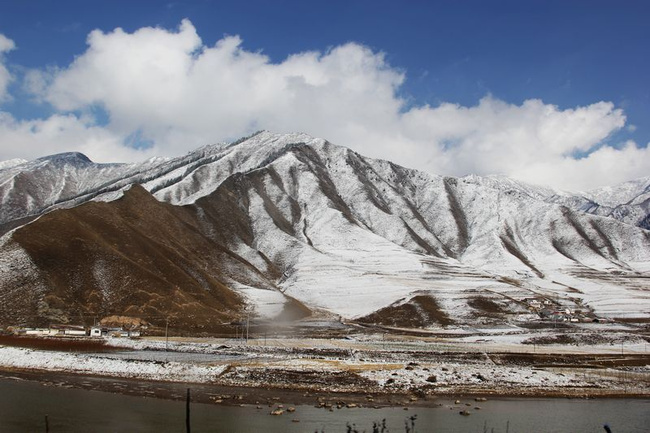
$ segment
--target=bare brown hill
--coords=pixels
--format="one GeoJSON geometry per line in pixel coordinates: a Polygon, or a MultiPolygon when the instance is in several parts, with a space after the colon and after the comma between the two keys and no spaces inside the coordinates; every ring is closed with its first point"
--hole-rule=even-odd
{"type": "Polygon", "coordinates": [[[357,319],[358,323],[377,324],[386,326],[406,328],[422,328],[431,326],[435,324],[446,326],[453,324],[453,322],[441,307],[436,299],[431,296],[423,295],[418,295],[405,302],[399,301],[362,318],[357,319]]]}
{"type": "Polygon", "coordinates": [[[10,320],[17,312],[29,316],[24,319],[35,324],[45,324],[54,320],[90,323],[94,320],[114,314],[143,318],[152,324],[162,326],[168,318],[175,327],[196,331],[213,331],[240,315],[244,302],[229,286],[235,281],[262,286],[272,286],[254,267],[219,243],[203,234],[200,226],[210,225],[211,230],[219,232],[218,222],[200,220],[194,208],[173,206],[158,201],[140,186],[133,186],[121,199],[110,203],[93,202],[71,209],[51,212],[16,231],[12,237],[29,255],[40,272],[42,296],[16,296],[9,305],[0,306],[0,317],[10,320]]]}

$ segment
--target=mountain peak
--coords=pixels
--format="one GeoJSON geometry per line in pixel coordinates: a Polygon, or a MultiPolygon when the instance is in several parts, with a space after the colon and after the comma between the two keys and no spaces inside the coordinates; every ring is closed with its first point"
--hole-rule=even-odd
{"type": "Polygon", "coordinates": [[[92,162],[87,156],[82,153],[78,152],[64,152],[66,153],[61,153],[43,157],[37,159],[36,161],[46,162],[50,162],[64,164],[91,164],[92,162]]]}

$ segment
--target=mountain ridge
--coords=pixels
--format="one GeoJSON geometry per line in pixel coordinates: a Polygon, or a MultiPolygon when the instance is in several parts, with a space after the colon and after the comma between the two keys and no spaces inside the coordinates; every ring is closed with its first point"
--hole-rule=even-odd
{"type": "MultiPolygon", "coordinates": [[[[76,190],[72,184],[66,187],[73,189],[69,194],[52,194],[41,199],[42,203],[38,205],[38,195],[31,191],[33,200],[36,205],[15,215],[0,214],[0,226],[9,223],[11,219],[19,219],[39,214],[52,208],[69,207],[99,197],[109,200],[119,197],[119,191],[134,183],[140,183],[162,200],[177,204],[189,204],[210,190],[189,192],[200,183],[190,176],[196,171],[207,171],[208,166],[228,156],[228,151],[258,135],[267,135],[276,137],[272,142],[284,137],[294,145],[320,140],[304,134],[273,134],[266,131],[259,132],[231,143],[204,146],[183,156],[169,159],[153,158],[141,163],[119,163],[97,164],[78,151],[42,157],[32,161],[15,162],[3,168],[0,162],[0,193],[5,204],[10,198],[12,188],[22,189],[15,181],[7,187],[13,176],[36,171],[35,165],[46,163],[80,161],[94,169],[82,174],[85,179],[90,178],[101,180],[87,185],[80,185],[76,190]]],[[[506,188],[527,194],[531,197],[566,206],[572,209],[603,216],[607,216],[648,229],[644,224],[648,223],[650,212],[650,177],[628,181],[621,184],[585,192],[571,193],[530,184],[499,175],[484,176],[469,175],[458,178],[454,177],[449,178],[467,180],[498,188],[506,188]]],[[[273,159],[273,155],[268,154],[265,161],[255,161],[258,167],[273,159]]],[[[256,164],[249,164],[248,170],[256,168],[256,164]]],[[[49,173],[49,178],[56,177],[56,173],[49,173]]],[[[269,145],[269,140],[264,140],[265,144],[269,145]]],[[[230,164],[238,165],[237,161],[230,164]]]]}
{"type": "MultiPolygon", "coordinates": [[[[211,305],[214,317],[233,317],[247,309],[263,317],[276,317],[292,306],[305,313],[335,315],[352,319],[379,320],[385,312],[427,308],[420,325],[446,326],[489,322],[495,318],[477,317],[476,306],[497,300],[514,317],[525,317],[530,312],[507,300],[542,296],[570,305],[587,305],[599,315],[642,318],[650,313],[650,298],[644,285],[650,268],[650,231],[604,216],[585,213],[548,199],[549,190],[526,185],[518,181],[468,176],[462,178],[444,177],[402,167],[387,161],[370,159],[350,150],[304,134],[275,134],[260,132],[237,142],[204,147],[181,158],[152,163],[143,170],[132,165],[94,168],[84,174],[119,175],[103,193],[107,179],[97,179],[89,188],[82,175],[69,175],[70,182],[76,180],[94,200],[82,205],[72,192],[64,206],[50,204],[45,214],[32,207],[39,219],[7,232],[0,243],[8,258],[0,268],[1,281],[16,281],[20,265],[10,257],[30,257],[39,283],[25,283],[32,299],[44,299],[72,285],[64,276],[48,277],[47,267],[34,258],[40,254],[34,246],[49,218],[97,222],[84,213],[91,206],[105,206],[113,221],[126,221],[115,209],[137,207],[131,198],[136,193],[151,210],[146,214],[130,209],[156,231],[141,229],[136,236],[142,245],[165,245],[173,238],[174,247],[163,247],[166,266],[156,265],[156,278],[169,284],[179,278],[174,263],[188,261],[184,279],[188,292],[173,295],[192,300],[203,281],[242,303],[211,305]],[[154,219],[158,213],[185,221],[171,234],[154,219]],[[202,246],[202,255],[177,253],[187,238],[202,246]],[[130,187],[129,179],[144,180],[141,187],[130,187]]],[[[102,257],[125,251],[126,268],[139,275],[137,263],[149,260],[147,254],[132,249],[123,238],[111,249],[102,250],[102,257]]],[[[105,314],[143,313],[124,304],[116,312],[101,303],[82,307],[86,314],[101,307],[105,314]]],[[[110,245],[108,234],[121,231],[116,227],[104,235],[101,231],[81,237],[89,244],[110,245]]],[[[72,248],[73,232],[67,237],[51,234],[52,244],[72,248]]],[[[14,284],[0,283],[0,291],[8,299],[18,295],[14,284]]],[[[78,267],[92,269],[98,266],[91,254],[78,267]]],[[[0,171],[0,187],[4,187],[9,176],[0,171]]],[[[15,197],[19,191],[4,191],[3,197],[15,197]]],[[[76,273],[62,265],[61,273],[76,273]]],[[[96,280],[87,291],[97,291],[96,280]]]]}

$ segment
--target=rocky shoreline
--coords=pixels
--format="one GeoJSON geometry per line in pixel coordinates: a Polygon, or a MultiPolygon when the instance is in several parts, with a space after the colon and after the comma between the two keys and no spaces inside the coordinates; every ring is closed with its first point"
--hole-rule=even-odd
{"type": "Polygon", "coordinates": [[[608,398],[645,399],[650,398],[650,393],[623,393],[605,389],[583,388],[544,389],[502,388],[478,389],[450,389],[433,393],[404,392],[400,393],[368,393],[361,390],[357,392],[331,392],[324,390],[314,390],[310,391],[271,386],[262,387],[229,386],[213,384],[157,381],[62,373],[54,373],[36,370],[0,369],[0,380],[24,380],[36,382],[44,386],[63,387],[121,394],[132,396],[177,400],[185,400],[188,387],[191,391],[191,399],[193,403],[222,405],[227,406],[255,406],[259,409],[308,405],[328,410],[334,410],[338,408],[370,408],[401,407],[407,410],[412,408],[441,406],[445,404],[454,404],[460,407],[464,406],[473,409],[479,409],[482,402],[493,399],[524,398],[558,398],[581,399],[608,398]]]}
{"type": "Polygon", "coordinates": [[[650,398],[650,355],[643,353],[616,355],[592,350],[586,353],[554,353],[552,348],[537,353],[464,350],[453,351],[417,344],[386,348],[369,343],[344,340],[280,340],[267,345],[229,345],[213,340],[174,341],[148,340],[115,340],[101,352],[67,352],[30,347],[0,346],[0,377],[34,380],[42,383],[161,398],[184,398],[186,388],[191,388],[197,402],[230,405],[308,404],[328,406],[353,404],[360,407],[413,406],[436,404],[439,399],[510,397],[627,398],[650,398]]]}

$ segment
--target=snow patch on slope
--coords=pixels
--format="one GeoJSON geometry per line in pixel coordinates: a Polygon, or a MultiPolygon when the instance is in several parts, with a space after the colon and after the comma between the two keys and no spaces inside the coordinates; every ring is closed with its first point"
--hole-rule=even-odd
{"type": "Polygon", "coordinates": [[[232,288],[244,296],[253,310],[255,316],[262,319],[272,319],[277,317],[282,313],[287,302],[287,299],[281,292],[269,289],[264,289],[248,286],[240,285],[236,285],[232,288]]]}
{"type": "Polygon", "coordinates": [[[15,159],[8,160],[2,161],[0,161],[0,170],[11,168],[25,163],[29,161],[26,160],[17,158],[15,159]]]}

